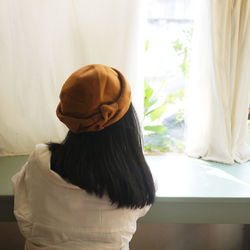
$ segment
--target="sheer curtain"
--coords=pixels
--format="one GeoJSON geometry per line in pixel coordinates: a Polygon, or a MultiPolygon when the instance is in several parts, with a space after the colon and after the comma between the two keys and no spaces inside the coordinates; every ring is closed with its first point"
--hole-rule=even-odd
{"type": "Polygon", "coordinates": [[[0,155],[12,155],[29,153],[37,143],[62,140],[67,130],[58,120],[55,114],[55,110],[59,100],[60,88],[68,76],[75,70],[86,64],[99,63],[117,67],[126,75],[132,86],[133,94],[137,96],[133,100],[137,109],[142,111],[143,105],[143,93],[140,89],[140,65],[139,61],[140,53],[144,50],[139,27],[143,21],[142,9],[140,0],[109,0],[105,1],[95,0],[90,1],[84,0],[0,0],[0,28],[1,32],[0,41],[0,88],[0,155]]]}
{"type": "Polygon", "coordinates": [[[191,78],[188,95],[187,130],[187,143],[186,150],[188,155],[214,161],[231,164],[235,161],[240,162],[244,162],[250,160],[250,148],[248,140],[248,135],[247,120],[250,89],[250,1],[246,0],[200,0],[196,2],[197,12],[194,28],[194,40],[191,78]]]}

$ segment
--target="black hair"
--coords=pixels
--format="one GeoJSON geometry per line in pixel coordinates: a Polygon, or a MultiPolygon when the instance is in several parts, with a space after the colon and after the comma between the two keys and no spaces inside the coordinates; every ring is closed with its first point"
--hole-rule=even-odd
{"type": "Polygon", "coordinates": [[[66,137],[62,143],[49,143],[48,145],[51,152],[51,169],[59,174],[62,178],[71,183],[80,187],[89,193],[93,193],[101,198],[105,192],[108,195],[112,204],[117,204],[118,208],[126,207],[131,208],[141,208],[154,202],[155,194],[154,182],[148,165],[144,157],[142,145],[142,138],[137,116],[132,104],[126,114],[117,122],[98,132],[85,132],[77,134],[69,131],[66,137]]]}

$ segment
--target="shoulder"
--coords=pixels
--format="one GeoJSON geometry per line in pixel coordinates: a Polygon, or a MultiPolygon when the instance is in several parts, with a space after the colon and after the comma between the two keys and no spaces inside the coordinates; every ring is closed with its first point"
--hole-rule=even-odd
{"type": "Polygon", "coordinates": [[[44,144],[37,144],[34,149],[32,153],[30,155],[27,161],[28,168],[31,172],[38,168],[41,169],[48,169],[49,167],[51,154],[48,148],[48,145],[44,144]]]}
{"type": "Polygon", "coordinates": [[[131,208],[119,209],[122,210],[124,211],[124,213],[130,214],[130,217],[132,214],[132,216],[135,221],[141,217],[143,217],[148,212],[151,207],[151,205],[147,205],[141,208],[139,208],[133,209],[131,208]]]}
{"type": "Polygon", "coordinates": [[[36,166],[39,165],[40,165],[41,159],[42,159],[46,158],[43,156],[48,155],[48,149],[47,145],[43,144],[38,144],[30,155],[28,159],[24,165],[21,168],[11,179],[14,190],[14,194],[15,193],[16,189],[15,188],[18,184],[19,189],[21,189],[20,187],[24,185],[33,170],[33,169],[37,169],[36,166]]]}
{"type": "Polygon", "coordinates": [[[32,153],[30,155],[28,159],[28,163],[29,161],[30,163],[38,160],[44,157],[45,156],[47,156],[50,152],[48,148],[48,145],[44,144],[37,144],[34,149],[32,153]]]}
{"type": "Polygon", "coordinates": [[[151,206],[152,205],[148,205],[146,206],[142,207],[144,208],[137,209],[137,212],[138,218],[143,217],[145,214],[146,216],[146,213],[150,210],[151,206]]]}
{"type": "Polygon", "coordinates": [[[34,151],[32,152],[35,153],[37,155],[43,154],[44,153],[48,153],[49,151],[48,145],[46,144],[37,144],[35,147],[34,151]]]}

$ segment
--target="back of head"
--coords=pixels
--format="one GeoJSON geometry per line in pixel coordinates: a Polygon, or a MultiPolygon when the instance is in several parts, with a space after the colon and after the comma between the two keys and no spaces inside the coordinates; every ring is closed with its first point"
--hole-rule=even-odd
{"type": "Polygon", "coordinates": [[[99,81],[99,85],[103,90],[100,91],[98,87],[78,87],[78,91],[83,90],[84,94],[76,93],[79,96],[78,101],[85,95],[89,98],[87,103],[92,102],[93,104],[83,108],[78,112],[71,112],[78,108],[71,107],[70,113],[66,108],[62,100],[66,96],[67,103],[75,101],[68,99],[73,96],[61,92],[61,102],[58,106],[63,117],[75,118],[73,127],[78,129],[78,131],[70,129],[64,141],[60,144],[54,143],[49,143],[49,148],[52,152],[51,161],[51,168],[69,182],[80,187],[88,192],[101,197],[106,193],[109,197],[111,202],[117,204],[118,207],[124,207],[137,208],[152,204],[154,200],[155,192],[153,180],[150,170],[144,158],[141,140],[141,134],[136,113],[130,100],[130,89],[126,80],[119,71],[112,69],[112,71],[107,70],[108,74],[115,72],[118,74],[110,81],[114,82],[109,87],[103,88],[104,82],[109,81],[109,77],[102,76],[99,81]],[[110,111],[110,105],[115,107],[115,111],[110,115],[105,116],[102,108],[107,105],[108,115],[110,111]],[[92,122],[91,126],[83,126],[84,123],[89,117],[92,122]],[[92,91],[102,93],[101,95],[90,94],[92,91]],[[109,101],[103,101],[105,97],[108,94],[109,101]],[[94,116],[99,118],[95,120],[90,118],[94,116]],[[66,114],[62,112],[62,109],[67,110],[66,114]],[[91,96],[95,96],[95,100],[91,100],[91,96]],[[115,77],[117,77],[120,88],[116,81],[115,77]]]}

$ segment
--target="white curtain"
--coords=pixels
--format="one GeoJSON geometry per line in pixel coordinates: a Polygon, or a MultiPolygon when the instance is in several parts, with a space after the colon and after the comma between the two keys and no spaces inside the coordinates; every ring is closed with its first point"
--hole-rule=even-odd
{"type": "Polygon", "coordinates": [[[139,112],[143,109],[143,93],[140,86],[140,67],[139,58],[144,49],[139,27],[143,21],[142,9],[140,0],[108,0],[104,1],[94,0],[0,0],[0,97],[0,155],[13,155],[30,153],[33,149],[35,144],[53,141],[58,141],[64,138],[67,129],[57,119],[55,112],[59,99],[60,88],[68,76],[77,69],[87,64],[97,63],[109,65],[117,68],[125,74],[132,86],[134,104],[139,112]]]}
{"type": "Polygon", "coordinates": [[[191,79],[188,94],[187,129],[187,139],[186,152],[191,156],[224,163],[231,164],[235,161],[240,162],[244,162],[250,160],[250,149],[248,138],[247,120],[250,91],[250,0],[200,0],[196,2],[197,12],[194,28],[194,37],[191,79]]]}

